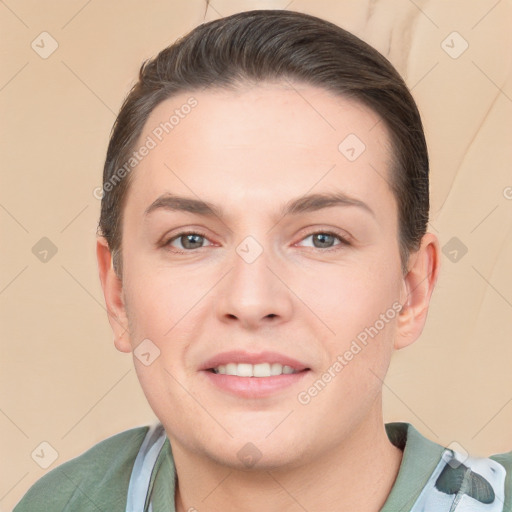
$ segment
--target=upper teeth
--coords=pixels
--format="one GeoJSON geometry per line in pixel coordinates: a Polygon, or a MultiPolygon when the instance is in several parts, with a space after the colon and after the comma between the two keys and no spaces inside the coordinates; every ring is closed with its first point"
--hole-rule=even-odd
{"type": "Polygon", "coordinates": [[[288,365],[282,365],[278,363],[262,363],[253,365],[246,363],[227,363],[229,364],[219,366],[213,369],[215,373],[245,377],[266,377],[275,376],[283,374],[289,374],[296,373],[298,372],[288,365]]]}

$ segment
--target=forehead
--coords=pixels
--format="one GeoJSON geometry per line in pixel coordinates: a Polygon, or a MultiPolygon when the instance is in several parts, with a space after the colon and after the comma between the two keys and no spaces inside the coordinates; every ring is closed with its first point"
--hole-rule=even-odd
{"type": "Polygon", "coordinates": [[[362,197],[381,195],[393,200],[388,182],[390,151],[388,132],[377,114],[359,102],[335,95],[323,89],[302,84],[265,83],[254,86],[245,86],[233,91],[215,89],[181,93],[159,104],[148,118],[136,147],[151,146],[135,170],[129,194],[139,201],[141,209],[163,192],[178,192],[216,201],[221,198],[223,203],[244,199],[246,207],[270,204],[286,195],[291,196],[337,188],[347,193],[362,197]]]}

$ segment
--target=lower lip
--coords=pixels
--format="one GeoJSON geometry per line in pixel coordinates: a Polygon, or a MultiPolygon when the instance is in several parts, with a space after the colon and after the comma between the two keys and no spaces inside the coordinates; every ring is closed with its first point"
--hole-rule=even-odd
{"type": "Polygon", "coordinates": [[[276,376],[264,377],[242,377],[223,374],[217,374],[210,371],[202,371],[212,384],[224,391],[245,398],[260,398],[269,396],[296,384],[300,382],[309,371],[308,369],[300,372],[292,374],[284,374],[276,376]]]}

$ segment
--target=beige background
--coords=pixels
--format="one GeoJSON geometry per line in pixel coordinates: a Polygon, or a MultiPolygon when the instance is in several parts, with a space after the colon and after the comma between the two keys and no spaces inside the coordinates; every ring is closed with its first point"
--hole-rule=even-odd
{"type": "Polygon", "coordinates": [[[214,0],[206,14],[203,0],[95,1],[48,2],[0,0],[1,45],[0,90],[2,139],[0,205],[2,244],[0,299],[2,327],[0,381],[0,510],[10,510],[30,485],[48,471],[110,435],[155,420],[136,379],[130,356],[115,351],[97,275],[94,247],[99,204],[92,191],[101,184],[101,172],[110,130],[116,113],[142,62],[202,21],[252,8],[287,8],[319,15],[356,33],[385,54],[405,77],[423,113],[432,160],[432,210],[430,227],[445,247],[442,272],[423,337],[413,346],[395,355],[385,385],[385,420],[411,421],[423,434],[444,445],[455,442],[470,452],[481,455],[512,450],[512,271],[512,168],[511,131],[512,111],[510,1],[382,0],[276,0],[256,1],[214,0]],[[43,263],[31,250],[45,236],[59,249],[43,263]],[[43,442],[48,442],[59,456],[46,471],[30,455],[52,452],[43,442]],[[52,42],[46,32],[59,43],[57,50],[45,59],[38,54],[50,51],[52,42]],[[468,249],[466,254],[448,244],[454,236],[468,249]]]}

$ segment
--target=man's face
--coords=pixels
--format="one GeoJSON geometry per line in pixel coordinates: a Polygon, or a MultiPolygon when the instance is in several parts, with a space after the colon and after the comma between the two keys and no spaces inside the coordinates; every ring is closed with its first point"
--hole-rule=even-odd
{"type": "Polygon", "coordinates": [[[150,404],[165,428],[176,451],[183,450],[230,465],[244,466],[252,458],[261,467],[299,463],[341,444],[362,427],[381,419],[381,386],[393,349],[399,303],[405,299],[399,254],[397,208],[390,186],[390,152],[387,131],[376,114],[359,104],[311,86],[268,84],[232,92],[214,90],[176,96],[159,105],[152,113],[139,140],[139,147],[151,138],[156,144],[135,170],[123,214],[123,298],[129,322],[132,350],[145,340],[148,355],[134,359],[139,379],[150,404]],[[160,127],[193,96],[198,103],[165,134],[160,127]],[[215,206],[216,215],[189,203],[161,200],[170,194],[215,206]],[[346,201],[319,204],[306,195],[346,195],[346,201]]]}

